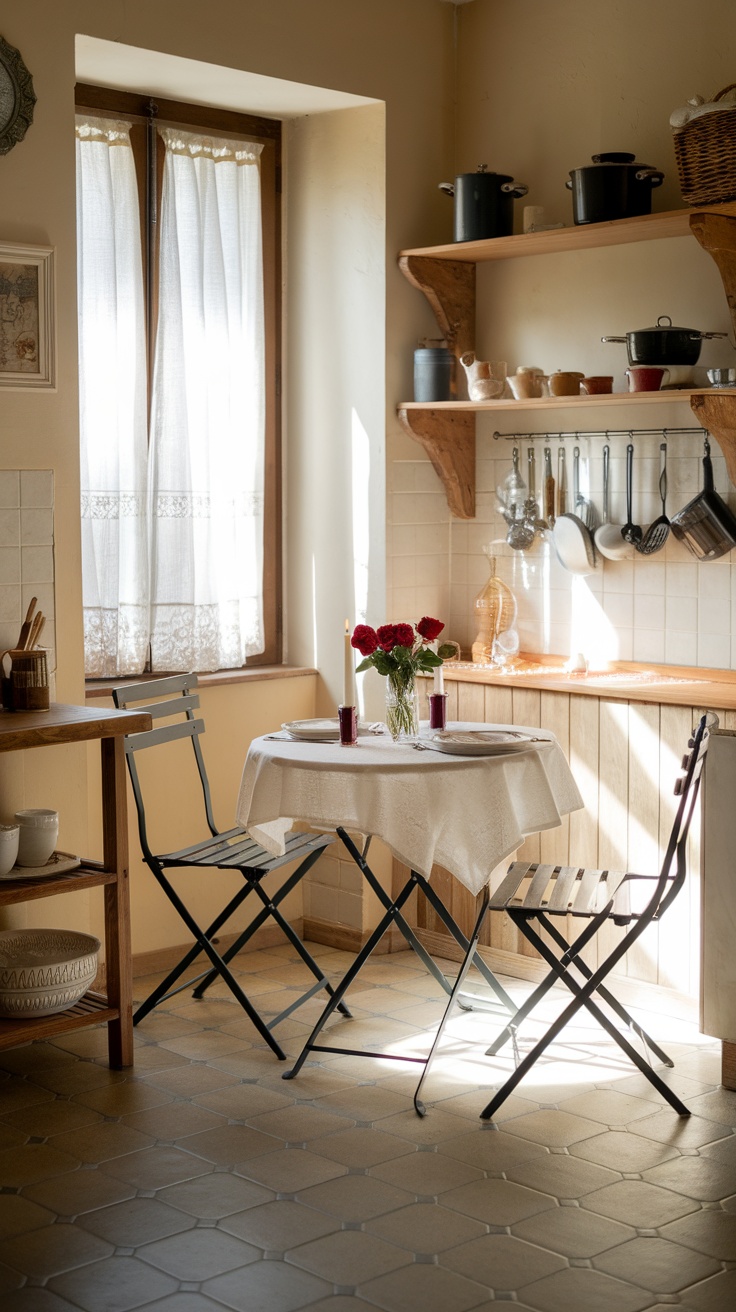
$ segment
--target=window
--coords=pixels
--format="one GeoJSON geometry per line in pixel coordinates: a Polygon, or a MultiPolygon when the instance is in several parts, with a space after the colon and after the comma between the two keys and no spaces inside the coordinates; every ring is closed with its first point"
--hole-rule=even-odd
{"type": "Polygon", "coordinates": [[[280,312],[279,225],[280,123],[88,87],[77,87],[77,150],[83,578],[86,671],[90,678],[280,662],[281,658],[281,605],[279,375],[280,312]]]}

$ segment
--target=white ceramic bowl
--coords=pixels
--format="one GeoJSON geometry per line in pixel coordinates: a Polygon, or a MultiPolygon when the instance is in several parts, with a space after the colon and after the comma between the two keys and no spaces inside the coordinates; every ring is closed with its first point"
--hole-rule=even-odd
{"type": "Polygon", "coordinates": [[[0,1015],[12,1018],[50,1015],[69,1008],[88,990],[96,975],[100,941],[93,936],[73,931],[53,929],[0,930],[0,1015]]]}
{"type": "Polygon", "coordinates": [[[54,852],[58,836],[59,820],[57,811],[43,808],[33,808],[15,812],[15,820],[19,827],[19,844],[17,862],[19,866],[36,867],[44,865],[54,852]]]}
{"type": "Polygon", "coordinates": [[[7,875],[16,863],[19,841],[19,826],[15,824],[1,824],[0,829],[0,877],[7,875]]]}

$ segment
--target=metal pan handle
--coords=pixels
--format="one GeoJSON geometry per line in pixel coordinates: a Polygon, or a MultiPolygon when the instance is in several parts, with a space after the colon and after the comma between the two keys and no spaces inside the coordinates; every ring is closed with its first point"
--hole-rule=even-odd
{"type": "Polygon", "coordinates": [[[627,344],[627,337],[623,336],[604,336],[600,339],[602,343],[606,343],[627,344]]]}

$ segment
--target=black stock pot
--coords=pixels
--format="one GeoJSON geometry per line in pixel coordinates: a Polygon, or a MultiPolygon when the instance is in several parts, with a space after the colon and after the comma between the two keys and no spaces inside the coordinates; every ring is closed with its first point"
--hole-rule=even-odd
{"type": "Polygon", "coordinates": [[[439,183],[440,189],[454,198],[454,241],[460,242],[480,240],[510,235],[513,231],[513,200],[526,195],[528,190],[526,186],[515,183],[511,176],[487,172],[487,165],[480,165],[477,171],[456,176],[455,183],[439,183]]]}
{"type": "Polygon", "coordinates": [[[593,155],[593,164],[570,170],[570,178],[565,185],[572,193],[574,224],[587,224],[643,215],[651,213],[652,189],[662,184],[664,174],[656,168],[636,162],[634,154],[623,152],[609,152],[593,155]]]}
{"type": "Polygon", "coordinates": [[[673,326],[670,316],[660,316],[654,327],[629,332],[624,336],[606,336],[601,338],[602,343],[626,343],[629,365],[649,365],[654,366],[683,365],[690,366],[696,364],[700,354],[702,340],[728,337],[725,332],[702,332],[693,329],[673,326]]]}

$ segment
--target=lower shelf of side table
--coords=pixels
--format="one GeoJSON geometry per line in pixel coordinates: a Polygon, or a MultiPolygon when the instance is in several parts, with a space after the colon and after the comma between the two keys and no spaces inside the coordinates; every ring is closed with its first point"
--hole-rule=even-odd
{"type": "Polygon", "coordinates": [[[10,1019],[0,1018],[0,1050],[10,1048],[39,1039],[45,1039],[84,1027],[108,1022],[117,1019],[120,1013],[117,1009],[109,1007],[106,996],[89,991],[73,1006],[62,1012],[47,1016],[10,1019]]]}

